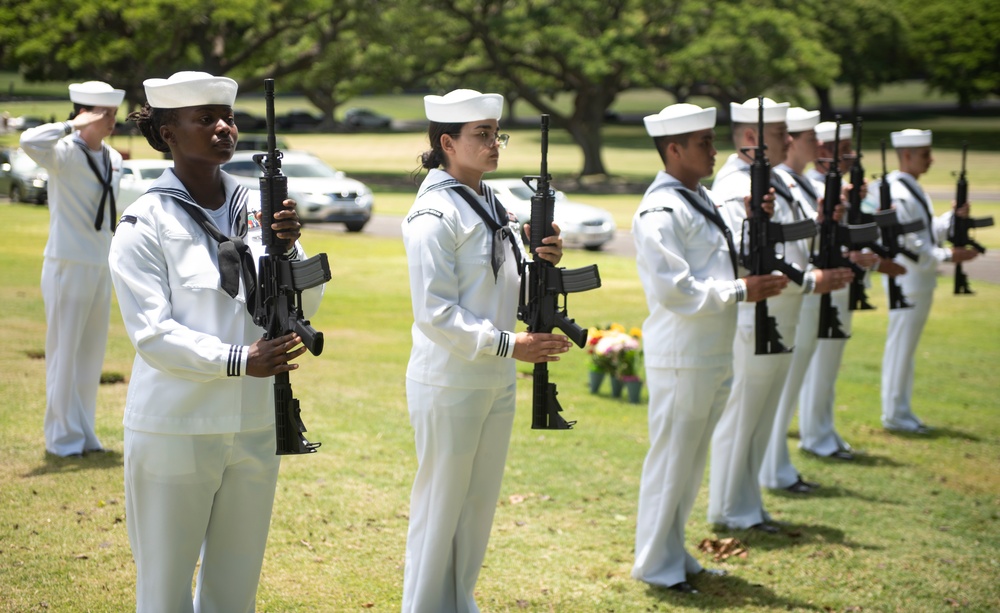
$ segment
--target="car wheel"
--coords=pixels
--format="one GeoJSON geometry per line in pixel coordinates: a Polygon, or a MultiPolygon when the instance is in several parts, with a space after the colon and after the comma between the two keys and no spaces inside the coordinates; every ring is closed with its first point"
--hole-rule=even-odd
{"type": "Polygon", "coordinates": [[[348,232],[356,233],[362,231],[367,222],[365,221],[358,222],[345,222],[345,225],[348,232]]]}
{"type": "Polygon", "coordinates": [[[12,203],[18,203],[22,201],[22,192],[20,186],[16,185],[12,185],[11,187],[9,196],[12,203]]]}
{"type": "Polygon", "coordinates": [[[603,248],[603,242],[602,244],[590,245],[586,245],[585,244],[584,249],[588,251],[601,251],[603,248]]]}

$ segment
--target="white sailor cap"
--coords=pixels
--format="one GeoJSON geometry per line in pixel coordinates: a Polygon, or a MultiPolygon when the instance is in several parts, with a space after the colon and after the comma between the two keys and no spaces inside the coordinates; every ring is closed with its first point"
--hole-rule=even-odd
{"type": "MultiPolygon", "coordinates": [[[[817,140],[824,142],[833,142],[836,137],[837,122],[828,122],[819,123],[815,128],[817,140]]],[[[853,125],[849,123],[840,123],[839,137],[840,141],[849,140],[853,137],[853,125]]]]}
{"type": "Polygon", "coordinates": [[[787,128],[790,133],[798,133],[814,129],[820,121],[820,112],[816,110],[811,111],[801,107],[793,107],[788,109],[786,117],[787,128]]]}
{"type": "Polygon", "coordinates": [[[493,93],[484,94],[474,90],[466,89],[457,89],[443,96],[429,95],[424,97],[425,112],[428,120],[440,123],[464,123],[477,120],[492,119],[498,120],[502,117],[504,99],[502,95],[493,93]]]}
{"type": "Polygon", "coordinates": [[[932,132],[929,130],[905,129],[901,131],[891,133],[891,143],[894,148],[904,148],[927,147],[931,146],[932,142],[932,132]]]}
{"type": "Polygon", "coordinates": [[[209,105],[233,106],[238,88],[237,82],[229,78],[213,76],[207,72],[183,71],[174,74],[167,79],[155,78],[143,81],[148,103],[153,108],[167,109],[209,105]]]}
{"type": "Polygon", "coordinates": [[[89,81],[82,83],[73,83],[68,86],[70,100],[74,103],[90,107],[116,107],[120,105],[126,92],[121,89],[115,89],[107,83],[99,81],[89,81]]]}
{"type": "MultiPolygon", "coordinates": [[[[731,119],[733,123],[748,124],[754,124],[758,123],[758,100],[755,96],[741,104],[734,103],[730,103],[731,119]]],[[[777,103],[771,99],[767,98],[763,98],[764,118],[763,116],[764,123],[782,123],[786,121],[787,112],[790,105],[789,103],[777,103]]]]}
{"type": "Polygon", "coordinates": [[[644,117],[644,123],[648,134],[652,137],[657,137],[690,133],[712,128],[716,125],[716,111],[715,107],[704,109],[696,105],[685,103],[680,103],[666,107],[656,114],[644,117]]]}

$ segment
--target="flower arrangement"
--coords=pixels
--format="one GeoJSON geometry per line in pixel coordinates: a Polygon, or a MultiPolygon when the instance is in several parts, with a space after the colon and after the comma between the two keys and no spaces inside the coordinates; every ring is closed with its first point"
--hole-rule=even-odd
{"type": "Polygon", "coordinates": [[[624,325],[613,323],[606,328],[590,328],[588,335],[588,341],[586,349],[591,357],[590,371],[607,373],[622,381],[640,381],[641,338],[642,334],[640,329],[634,327],[627,332],[624,325]]]}

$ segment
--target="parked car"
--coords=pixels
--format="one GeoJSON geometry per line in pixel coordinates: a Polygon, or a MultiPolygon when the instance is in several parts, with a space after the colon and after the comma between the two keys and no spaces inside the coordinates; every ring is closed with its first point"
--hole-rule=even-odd
{"type": "MultiPolygon", "coordinates": [[[[266,134],[245,134],[241,132],[239,136],[235,147],[236,151],[253,151],[257,152],[266,151],[268,146],[266,134]]],[[[286,151],[289,147],[286,141],[280,137],[276,137],[276,148],[282,151],[286,151]]]]}
{"type": "Polygon", "coordinates": [[[0,193],[10,196],[11,202],[31,202],[41,205],[47,204],[47,185],[48,175],[47,170],[39,166],[25,153],[20,149],[7,149],[0,152],[0,193]]]}
{"type": "Polygon", "coordinates": [[[159,178],[165,169],[173,167],[173,161],[169,159],[129,159],[123,161],[119,193],[116,203],[119,210],[132,203],[146,192],[155,180],[159,178]]]}
{"type": "Polygon", "coordinates": [[[382,129],[390,127],[392,121],[390,117],[377,113],[371,109],[363,108],[351,108],[346,111],[344,115],[344,124],[353,129],[382,129]]]}
{"type": "MultiPolygon", "coordinates": [[[[325,222],[344,223],[349,232],[360,232],[371,218],[373,199],[371,190],[361,182],[348,178],[345,174],[330,167],[317,157],[305,151],[282,151],[281,171],[287,177],[289,196],[296,200],[299,219],[305,222],[325,222]]],[[[237,151],[231,160],[222,165],[222,169],[236,177],[243,184],[252,189],[259,189],[259,179],[263,172],[253,160],[253,155],[260,152],[237,151]]]]}
{"type": "MultiPolygon", "coordinates": [[[[556,190],[553,218],[560,228],[564,247],[580,247],[590,250],[599,250],[614,237],[616,226],[610,213],[600,208],[568,200],[563,192],[556,190]]],[[[489,179],[484,182],[492,188],[505,208],[514,214],[522,225],[530,221],[531,198],[535,192],[519,179],[489,179]]]]}
{"type": "Polygon", "coordinates": [[[252,114],[248,112],[239,110],[234,110],[234,120],[238,129],[241,131],[248,131],[266,129],[266,119],[252,114]]]}
{"type": "Polygon", "coordinates": [[[293,131],[312,131],[316,129],[322,121],[323,117],[305,110],[293,110],[275,117],[275,122],[278,130],[293,131]]]}

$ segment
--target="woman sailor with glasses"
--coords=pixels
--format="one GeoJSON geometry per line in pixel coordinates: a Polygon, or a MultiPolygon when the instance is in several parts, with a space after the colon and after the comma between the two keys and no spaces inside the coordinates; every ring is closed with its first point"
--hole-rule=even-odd
{"type": "MultiPolygon", "coordinates": [[[[554,334],[514,332],[524,248],[512,219],[482,180],[484,173],[496,170],[500,152],[510,137],[497,131],[504,104],[502,95],[460,89],[443,96],[425,96],[431,149],[420,156],[427,175],[402,226],[408,261],[413,313],[412,348],[406,376],[407,398],[418,462],[411,498],[402,605],[402,611],[438,613],[478,611],[473,591],[485,553],[500,488],[515,410],[515,359],[531,363],[555,361],[572,346],[568,338],[554,334]]],[[[558,265],[563,245],[557,230],[538,250],[539,256],[558,265]]]]}

